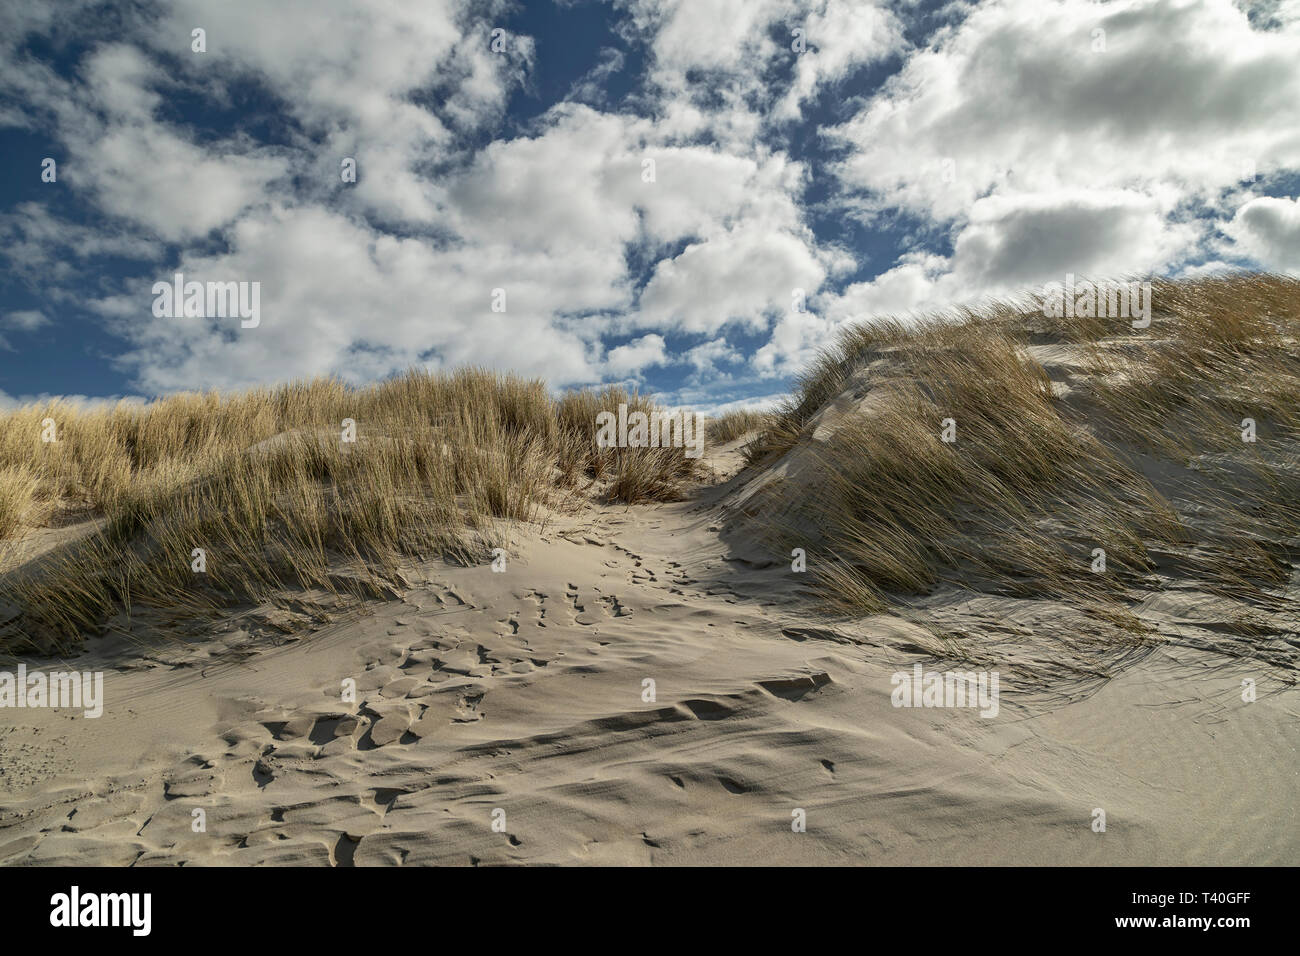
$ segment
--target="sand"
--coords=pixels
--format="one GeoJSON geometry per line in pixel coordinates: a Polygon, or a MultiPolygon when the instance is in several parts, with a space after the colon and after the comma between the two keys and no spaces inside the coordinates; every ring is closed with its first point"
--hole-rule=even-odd
{"type": "MultiPolygon", "coordinates": [[[[1008,639],[983,651],[1004,678],[999,713],[990,720],[971,708],[894,707],[894,673],[955,667],[931,633],[898,616],[838,621],[813,614],[788,558],[740,532],[752,476],[741,474],[673,504],[598,507],[516,529],[506,568],[411,565],[403,593],[309,633],[273,639],[248,616],[214,624],[215,633],[143,646],[126,632],[99,639],[74,661],[27,661],[28,667],[105,671],[104,716],[51,709],[5,710],[0,731],[0,862],[7,865],[832,864],[1288,864],[1300,859],[1298,723],[1300,691],[1273,667],[1172,641],[1116,655],[1104,672],[1046,679],[1034,663],[1062,656],[1032,622],[1062,611],[1038,602],[984,606],[972,598],[952,613],[999,615],[1008,639]],[[1242,680],[1257,680],[1258,700],[1242,700],[1242,680]],[[344,680],[356,681],[356,702],[340,699],[344,680]]],[[[1182,633],[1215,633],[1214,610],[1192,596],[1170,594],[1149,612],[1182,633]]],[[[723,473],[737,470],[736,442],[714,454],[723,473]]]]}

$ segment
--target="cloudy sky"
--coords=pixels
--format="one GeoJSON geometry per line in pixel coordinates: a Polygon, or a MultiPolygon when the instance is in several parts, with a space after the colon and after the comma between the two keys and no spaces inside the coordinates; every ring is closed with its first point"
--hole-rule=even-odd
{"type": "Polygon", "coordinates": [[[0,403],[53,394],[150,396],[183,389],[250,386],[321,374],[368,382],[407,368],[482,365],[546,378],[555,388],[620,381],[705,410],[777,395],[843,322],[880,313],[908,313],[1081,275],[1184,274],[1240,265],[1300,273],[1300,0],[1005,0],[974,3],[915,0],[530,0],[525,4],[444,0],[202,0],[40,3],[0,1],[0,403]],[[260,325],[245,330],[237,318],[155,317],[153,285],[179,272],[188,280],[260,282],[260,325]],[[344,159],[356,161],[356,182],[343,181],[344,159]]]}

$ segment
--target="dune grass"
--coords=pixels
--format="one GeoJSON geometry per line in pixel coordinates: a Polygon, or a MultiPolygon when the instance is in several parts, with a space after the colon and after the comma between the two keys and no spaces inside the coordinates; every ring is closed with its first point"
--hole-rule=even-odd
{"type": "Polygon", "coordinates": [[[0,467],[0,541],[12,535],[25,525],[39,523],[38,511],[41,480],[27,465],[18,464],[0,467]]]}
{"type": "Polygon", "coordinates": [[[4,584],[23,614],[0,635],[0,650],[69,649],[118,612],[149,608],[178,621],[204,617],[219,608],[270,600],[287,591],[319,589],[346,600],[383,593],[403,557],[438,555],[460,561],[484,560],[490,547],[505,544],[502,521],[530,521],[568,495],[588,495],[619,501],[674,498],[697,473],[698,463],[678,449],[599,449],[595,442],[595,413],[624,404],[649,413],[654,403],[614,387],[551,398],[542,382],[466,369],[446,376],[418,372],[359,390],[333,380],[319,380],[236,394],[180,394],[147,404],[87,409],[59,402],[12,411],[0,419],[0,535],[14,537],[24,525],[39,523],[36,506],[89,508],[105,520],[102,529],[20,570],[4,573],[4,584]],[[55,442],[41,440],[50,420],[56,425],[55,442]],[[345,440],[345,419],[354,423],[355,440],[345,440]]]}
{"type": "Polygon", "coordinates": [[[767,412],[748,409],[737,409],[709,419],[707,426],[707,435],[710,441],[716,444],[724,444],[735,440],[749,433],[761,431],[769,425],[771,417],[767,412]]]}
{"type": "MultiPolygon", "coordinates": [[[[1134,602],[1179,580],[1264,610],[1295,609],[1290,589],[1300,528],[1300,281],[1277,276],[1249,274],[1154,283],[1154,322],[1137,330],[1125,319],[1050,319],[1030,296],[921,320],[882,319],[848,327],[801,378],[791,398],[772,412],[735,412],[708,423],[707,440],[718,444],[755,432],[743,451],[751,466],[768,466],[787,456],[807,464],[766,488],[751,510],[785,545],[808,549],[810,574],[827,607],[849,613],[879,613],[948,587],[1003,596],[1052,598],[1123,631],[1142,632],[1134,602]]],[[[623,405],[650,413],[651,401],[612,387],[551,397],[542,382],[468,370],[442,375],[415,373],[363,389],[324,379],[236,394],[183,394],[145,405],[90,410],[54,401],[0,415],[0,585],[22,614],[0,631],[0,651],[68,650],[116,615],[148,609],[177,621],[204,620],[221,608],[280,600],[288,593],[316,592],[348,602],[387,592],[405,558],[437,555],[460,561],[485,560],[512,521],[535,521],[550,508],[589,498],[630,502],[676,498],[701,471],[680,449],[599,449],[595,442],[596,415],[623,405]],[[4,543],[72,508],[102,518],[100,530],[5,572],[4,543]],[[355,422],[356,441],[342,441],[344,419],[355,422]],[[52,420],[58,441],[41,441],[52,420]]]]}
{"type": "Polygon", "coordinates": [[[1178,576],[1193,577],[1208,590],[1275,609],[1295,604],[1285,592],[1295,566],[1300,494],[1300,282],[1286,277],[1253,274],[1153,283],[1155,321],[1146,329],[1133,329],[1127,319],[1049,319],[1026,298],[906,324],[889,319],[848,327],[799,381],[799,387],[745,452],[751,465],[767,465],[790,453],[813,459],[815,466],[768,492],[766,513],[783,514],[783,543],[813,549],[826,559],[809,563],[818,593],[837,611],[877,612],[948,585],[984,592],[1060,599],[1124,627],[1139,628],[1126,599],[1178,576]],[[1033,346],[1064,347],[1074,364],[1055,384],[1033,346]],[[856,407],[827,418],[828,403],[850,390],[856,407]],[[1243,441],[1243,419],[1256,421],[1257,441],[1243,441]],[[1095,548],[1104,550],[1105,571],[1097,571],[1095,548]]]}

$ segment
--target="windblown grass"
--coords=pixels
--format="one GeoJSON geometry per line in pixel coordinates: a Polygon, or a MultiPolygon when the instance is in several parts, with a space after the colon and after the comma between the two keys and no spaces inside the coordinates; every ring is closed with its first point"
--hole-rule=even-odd
{"type": "Polygon", "coordinates": [[[38,507],[38,494],[41,484],[39,479],[27,466],[21,465],[0,466],[0,539],[10,536],[26,523],[32,522],[38,507]]]}
{"type": "Polygon", "coordinates": [[[1277,610],[1295,603],[1284,591],[1294,572],[1300,517],[1300,281],[1255,274],[1153,283],[1155,321],[1145,330],[1132,329],[1127,319],[1049,319],[1023,300],[909,324],[890,319],[849,327],[802,378],[796,391],[746,451],[751,464],[767,464],[790,452],[816,463],[797,479],[772,487],[769,511],[786,515],[785,543],[809,548],[811,574],[830,607],[872,613],[948,585],[994,594],[1049,597],[1137,630],[1130,599],[1176,577],[1194,577],[1204,589],[1277,610]],[[1078,359],[1074,372],[1052,380],[1030,345],[1061,346],[1078,359]],[[1243,418],[1256,420],[1257,442],[1242,441],[1243,418]],[[852,408],[830,411],[830,402],[852,391],[852,408]],[[1106,573],[1092,569],[1097,548],[1105,549],[1106,573]],[[954,443],[941,440],[948,419],[956,426],[954,443]]]}
{"type": "Polygon", "coordinates": [[[745,409],[737,409],[709,419],[707,425],[707,435],[710,441],[717,444],[724,444],[735,440],[748,433],[761,431],[768,426],[772,417],[768,412],[745,409]]]}
{"type": "Polygon", "coordinates": [[[0,421],[0,536],[15,534],[40,500],[90,506],[105,519],[103,529],[3,578],[23,614],[0,635],[0,650],[64,649],[120,611],[148,608],[180,621],[208,615],[218,608],[273,599],[284,591],[318,589],[348,600],[383,592],[403,557],[438,555],[461,561],[477,560],[503,541],[502,521],[531,521],[566,494],[588,494],[624,501],[673,498],[696,475],[697,463],[678,449],[597,449],[595,413],[625,404],[649,412],[653,402],[615,388],[550,397],[543,383],[467,369],[447,376],[417,373],[360,390],[326,379],[231,395],[178,394],[154,403],[90,410],[59,402],[12,411],[0,421]],[[55,421],[57,441],[42,442],[42,422],[55,421]],[[343,420],[355,422],[355,441],[343,441],[343,420]]]}

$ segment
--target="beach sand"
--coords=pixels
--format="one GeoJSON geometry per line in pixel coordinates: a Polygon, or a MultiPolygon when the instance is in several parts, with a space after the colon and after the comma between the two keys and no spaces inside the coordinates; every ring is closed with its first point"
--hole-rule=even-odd
{"type": "MultiPolygon", "coordinates": [[[[1018,679],[1038,657],[1052,656],[1051,635],[1009,628],[1008,644],[987,650],[1002,675],[1001,707],[992,719],[973,708],[895,707],[894,674],[957,668],[930,632],[896,615],[845,621],[813,615],[787,558],[744,538],[735,503],[747,493],[744,474],[699,489],[682,503],[598,507],[515,530],[505,572],[435,563],[409,566],[403,594],[298,637],[274,640],[236,616],[201,640],[138,643],[127,634],[99,639],[74,661],[28,660],[28,668],[105,671],[103,716],[53,709],[10,709],[0,732],[0,861],[6,865],[831,864],[1287,864],[1300,857],[1296,807],[1300,692],[1253,662],[1159,641],[1125,657],[1107,674],[1052,681],[1018,679]],[[1257,680],[1258,700],[1242,700],[1245,679],[1257,680]],[[341,700],[346,679],[356,681],[356,702],[341,700]]],[[[1213,633],[1217,623],[1193,597],[1175,596],[1153,611],[1171,626],[1213,633]]],[[[737,441],[714,454],[720,480],[738,470],[737,441]]]]}

